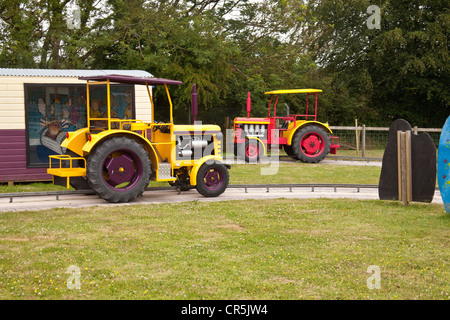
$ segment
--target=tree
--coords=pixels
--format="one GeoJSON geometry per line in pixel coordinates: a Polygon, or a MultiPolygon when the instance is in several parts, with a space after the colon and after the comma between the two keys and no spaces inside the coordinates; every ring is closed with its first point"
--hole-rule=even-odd
{"type": "Polygon", "coordinates": [[[336,84],[351,93],[356,99],[356,104],[349,107],[358,109],[357,117],[368,124],[381,125],[389,125],[395,118],[404,118],[418,126],[442,126],[444,119],[449,113],[449,97],[447,88],[449,81],[448,44],[449,22],[449,10],[445,1],[435,0],[410,1],[400,0],[369,1],[359,0],[350,2],[330,0],[311,1],[309,8],[309,33],[314,35],[311,47],[324,70],[333,77],[336,84]],[[366,10],[368,5],[377,4],[381,10],[381,29],[369,29],[365,23],[369,15],[366,10]]]}
{"type": "MultiPolygon", "coordinates": [[[[4,66],[54,68],[133,69],[147,70],[155,76],[182,80],[185,84],[171,91],[175,102],[175,121],[185,122],[189,117],[190,95],[194,82],[198,87],[200,120],[222,124],[224,117],[243,116],[247,92],[252,91],[253,115],[266,115],[268,100],[265,91],[282,88],[310,87],[311,82],[320,87],[322,83],[312,56],[308,52],[304,36],[306,7],[302,1],[290,0],[270,0],[264,1],[242,0],[223,1],[213,0],[105,0],[101,1],[87,0],[45,0],[38,2],[14,0],[0,4],[1,23],[6,27],[2,30],[0,61],[4,66]],[[72,8],[79,8],[80,16],[77,28],[72,28],[67,23],[72,8]]],[[[287,101],[292,112],[296,112],[296,98],[287,101]]]]}
{"type": "Polygon", "coordinates": [[[301,43],[301,28],[306,7],[299,1],[274,1],[257,2],[245,0],[223,1],[147,1],[137,0],[126,1],[108,1],[112,8],[110,18],[114,23],[114,27],[103,31],[102,40],[97,42],[97,49],[93,54],[91,64],[103,68],[115,67],[147,70],[154,75],[182,80],[185,86],[171,91],[178,102],[176,116],[185,121],[188,116],[191,88],[195,82],[198,86],[200,114],[215,122],[222,123],[225,116],[236,116],[242,113],[248,91],[253,91],[255,115],[266,111],[267,102],[263,93],[267,90],[282,87],[297,87],[306,82],[304,78],[310,68],[314,68],[301,43]]]}
{"type": "Polygon", "coordinates": [[[62,1],[56,0],[30,1],[22,0],[0,0],[0,63],[3,67],[56,68],[81,68],[86,66],[85,62],[92,52],[91,47],[93,43],[93,35],[97,33],[102,23],[96,23],[105,11],[102,7],[93,5],[99,1],[91,0],[66,0],[62,1]],[[70,28],[67,23],[70,16],[69,10],[74,7],[79,9],[80,15],[78,28],[70,28]]]}

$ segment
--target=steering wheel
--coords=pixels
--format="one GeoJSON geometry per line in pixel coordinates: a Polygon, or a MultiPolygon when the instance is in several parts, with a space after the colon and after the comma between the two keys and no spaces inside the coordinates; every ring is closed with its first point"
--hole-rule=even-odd
{"type": "MultiPolygon", "coordinates": [[[[152,132],[156,132],[157,130],[161,128],[161,126],[155,126],[152,128],[152,132]]],[[[157,121],[154,123],[158,124],[156,123],[161,123],[157,121]]]]}
{"type": "MultiPolygon", "coordinates": [[[[170,133],[170,130],[168,126],[166,125],[157,125],[159,126],[155,126],[152,128],[152,132],[156,132],[158,129],[162,132],[160,133],[170,133]]],[[[164,122],[160,122],[158,123],[162,123],[164,122]]],[[[154,122],[157,123],[159,122],[154,122]]]]}

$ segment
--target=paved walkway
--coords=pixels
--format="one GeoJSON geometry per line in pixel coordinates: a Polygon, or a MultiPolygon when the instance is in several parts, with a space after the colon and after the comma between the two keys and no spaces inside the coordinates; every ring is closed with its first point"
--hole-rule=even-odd
{"type": "MultiPolygon", "coordinates": [[[[43,210],[62,207],[69,208],[74,208],[96,206],[142,205],[156,203],[176,203],[190,201],[224,201],[233,200],[287,198],[292,199],[323,198],[340,198],[363,199],[378,199],[378,189],[361,189],[358,193],[356,189],[338,188],[335,193],[333,188],[322,188],[315,187],[313,192],[308,188],[293,188],[291,193],[288,188],[284,189],[271,189],[267,193],[266,188],[250,189],[245,194],[245,189],[237,188],[229,188],[220,196],[216,198],[206,198],[200,195],[195,189],[180,193],[174,190],[168,190],[147,191],[139,198],[132,202],[123,204],[112,204],[107,202],[95,195],[60,196],[58,201],[55,196],[41,197],[33,197],[15,198],[11,204],[8,198],[0,198],[0,212],[17,211],[30,211],[43,210]]],[[[439,191],[436,192],[433,202],[442,204],[442,200],[439,191]]]]}
{"type": "MultiPolygon", "coordinates": [[[[318,165],[340,165],[363,166],[371,166],[382,167],[382,162],[378,161],[350,160],[339,160],[329,159],[325,159],[318,163],[318,165]]],[[[232,165],[235,164],[248,164],[252,165],[265,164],[270,164],[270,161],[266,159],[263,159],[262,162],[254,163],[247,163],[241,159],[226,159],[225,157],[224,162],[232,165]]],[[[294,161],[287,158],[279,158],[279,162],[291,163],[295,163],[294,161]]]]}

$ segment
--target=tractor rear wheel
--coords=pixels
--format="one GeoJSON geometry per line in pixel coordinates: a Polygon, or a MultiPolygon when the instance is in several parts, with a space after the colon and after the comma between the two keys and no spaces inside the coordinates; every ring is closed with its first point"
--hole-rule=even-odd
{"type": "Polygon", "coordinates": [[[316,163],[322,161],[330,151],[330,147],[331,143],[328,133],[322,128],[314,125],[310,125],[303,128],[297,131],[294,136],[292,140],[292,149],[294,154],[297,159],[303,162],[308,163],[316,163]]]}
{"type": "Polygon", "coordinates": [[[151,163],[147,152],[143,146],[135,140],[124,137],[112,137],[101,143],[89,156],[87,164],[87,178],[90,185],[95,192],[102,198],[109,202],[127,202],[133,200],[142,194],[149,183],[151,172],[151,163]]]}
{"type": "Polygon", "coordinates": [[[294,159],[296,159],[296,157],[292,149],[292,146],[288,145],[283,145],[283,148],[287,155],[294,159]]]}
{"type": "Polygon", "coordinates": [[[229,182],[229,173],[227,167],[223,164],[219,162],[215,162],[211,163],[205,162],[200,168],[197,174],[197,183],[196,187],[197,191],[205,197],[216,197],[223,193],[227,187],[229,182]]]}

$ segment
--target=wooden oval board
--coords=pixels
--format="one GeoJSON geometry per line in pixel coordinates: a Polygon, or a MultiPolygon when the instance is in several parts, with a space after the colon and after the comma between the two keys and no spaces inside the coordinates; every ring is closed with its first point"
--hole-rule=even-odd
{"type": "Polygon", "coordinates": [[[450,213],[450,115],[446,121],[443,128],[441,133],[438,151],[437,171],[437,175],[439,187],[442,199],[447,213],[450,213]]]}

